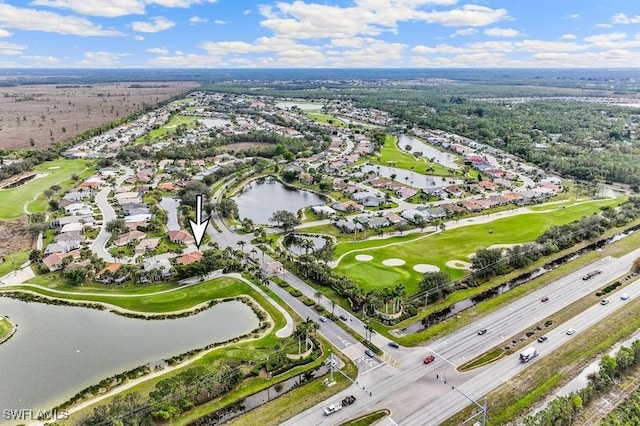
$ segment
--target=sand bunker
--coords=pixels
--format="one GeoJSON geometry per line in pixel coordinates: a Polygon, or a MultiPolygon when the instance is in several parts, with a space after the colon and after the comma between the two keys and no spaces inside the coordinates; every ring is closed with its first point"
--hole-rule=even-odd
{"type": "Polygon", "coordinates": [[[470,270],[472,265],[470,262],[468,262],[460,260],[450,260],[446,262],[446,266],[452,268],[457,269],[461,269],[470,270]]]}
{"type": "Polygon", "coordinates": [[[397,258],[390,258],[392,259],[387,259],[382,262],[384,266],[401,266],[405,264],[406,263],[404,260],[397,258]]]}
{"type": "Polygon", "coordinates": [[[506,248],[510,248],[515,246],[519,244],[493,244],[486,248],[489,249],[506,248]]]}
{"type": "Polygon", "coordinates": [[[359,254],[355,256],[355,260],[360,261],[369,261],[373,260],[373,256],[364,254],[359,254]]]}
{"type": "Polygon", "coordinates": [[[421,273],[434,272],[439,272],[440,268],[434,265],[428,264],[417,264],[413,266],[413,269],[417,272],[421,273]]]}

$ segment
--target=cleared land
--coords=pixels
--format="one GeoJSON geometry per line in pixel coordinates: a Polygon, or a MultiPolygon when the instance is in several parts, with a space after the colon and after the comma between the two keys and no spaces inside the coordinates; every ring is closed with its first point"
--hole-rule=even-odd
{"type": "Polygon", "coordinates": [[[49,188],[55,184],[61,185],[62,192],[72,187],[75,182],[69,178],[74,174],[82,178],[87,176],[94,172],[92,168],[93,162],[86,160],[78,160],[56,159],[58,160],[44,162],[34,167],[34,171],[42,176],[36,178],[25,184],[15,188],[0,190],[0,199],[3,201],[0,204],[0,220],[17,218],[25,214],[24,208],[25,204],[30,213],[47,211],[47,201],[43,194],[44,190],[49,188]]]}
{"type": "Polygon", "coordinates": [[[470,260],[468,255],[494,244],[506,243],[515,244],[533,241],[544,231],[555,225],[566,224],[599,211],[600,207],[617,205],[620,200],[608,199],[579,204],[569,207],[536,212],[497,219],[489,223],[465,226],[449,229],[444,232],[426,236],[416,234],[379,240],[339,243],[336,247],[336,257],[348,253],[342,259],[336,269],[337,273],[345,275],[352,279],[366,290],[391,286],[401,283],[406,287],[408,295],[418,292],[418,284],[423,274],[412,269],[417,264],[426,264],[435,265],[454,279],[464,276],[467,271],[448,267],[446,262],[453,259],[470,260]],[[390,267],[383,264],[383,260],[400,256],[406,261],[406,265],[390,267]],[[354,259],[357,254],[368,254],[374,256],[373,261],[363,262],[354,259]]]}
{"type": "Polygon", "coordinates": [[[23,261],[18,263],[21,259],[14,259],[14,253],[32,249],[32,240],[28,225],[28,219],[25,217],[9,221],[0,221],[0,234],[3,238],[0,238],[0,278],[9,271],[12,263],[16,268],[26,261],[26,255],[23,261]],[[5,258],[3,262],[1,258],[5,258]]]}
{"type": "Polygon", "coordinates": [[[141,110],[146,105],[153,104],[199,86],[194,82],[119,82],[119,83],[80,85],[29,85],[0,88],[0,143],[0,147],[11,149],[31,148],[45,149],[55,141],[63,140],[141,110]]]}
{"type": "Polygon", "coordinates": [[[344,127],[348,127],[348,124],[344,122],[338,118],[331,115],[316,113],[306,113],[307,116],[312,119],[321,122],[330,124],[335,126],[344,127]]]}

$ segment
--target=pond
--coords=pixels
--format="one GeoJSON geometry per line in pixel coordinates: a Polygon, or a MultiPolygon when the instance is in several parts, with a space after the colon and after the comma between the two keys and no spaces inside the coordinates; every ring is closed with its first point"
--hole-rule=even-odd
{"type": "Polygon", "coordinates": [[[275,211],[284,210],[295,213],[300,209],[316,205],[324,205],[325,201],[323,197],[317,194],[310,192],[288,187],[276,180],[272,179],[254,181],[245,187],[242,193],[234,198],[238,206],[240,219],[249,218],[257,224],[274,224],[268,221],[275,211]]]}
{"type": "Polygon", "coordinates": [[[158,364],[163,360],[182,353],[249,333],[259,326],[259,320],[250,307],[241,302],[236,301],[221,303],[195,315],[176,319],[160,320],[148,320],[128,318],[105,311],[79,307],[49,305],[35,302],[29,303],[0,296],[0,311],[18,325],[18,332],[0,347],[0,408],[47,410],[67,400],[78,392],[108,377],[149,363],[158,364]]]}
{"type": "Polygon", "coordinates": [[[301,254],[311,253],[324,247],[326,243],[326,239],[324,237],[310,236],[296,236],[300,240],[307,240],[313,242],[313,249],[307,249],[301,245],[294,243],[287,246],[288,250],[297,255],[303,255],[301,254]]]}
{"type": "Polygon", "coordinates": [[[415,188],[426,189],[460,184],[465,182],[461,179],[456,179],[428,175],[424,175],[420,173],[404,169],[393,167],[373,165],[363,165],[361,170],[365,173],[371,171],[375,172],[384,177],[391,178],[395,174],[395,180],[415,188]]]}
{"type": "Polygon", "coordinates": [[[198,120],[203,123],[205,127],[209,128],[220,127],[225,127],[232,124],[232,122],[228,120],[224,119],[214,118],[202,118],[198,120]]]}
{"type": "Polygon", "coordinates": [[[324,104],[320,103],[316,103],[296,102],[276,102],[276,106],[281,109],[290,109],[294,106],[304,111],[311,110],[320,110],[324,104]]]}
{"type": "Polygon", "coordinates": [[[460,158],[453,154],[441,151],[430,145],[416,138],[405,135],[400,135],[398,145],[400,149],[406,151],[405,147],[408,145],[412,148],[409,152],[422,152],[422,156],[426,158],[433,159],[438,163],[446,167],[459,170],[460,166],[457,162],[460,158]]]}
{"type": "Polygon", "coordinates": [[[166,226],[168,231],[176,231],[181,229],[178,219],[178,215],[177,210],[181,202],[177,199],[168,197],[163,197],[160,201],[160,205],[167,213],[167,222],[166,226]]]}

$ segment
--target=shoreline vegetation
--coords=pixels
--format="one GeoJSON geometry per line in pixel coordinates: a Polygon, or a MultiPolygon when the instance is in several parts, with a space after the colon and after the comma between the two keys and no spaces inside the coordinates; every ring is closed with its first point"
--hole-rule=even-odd
{"type": "Polygon", "coordinates": [[[10,339],[17,331],[17,324],[13,323],[8,317],[4,316],[0,316],[0,345],[4,343],[10,339]]]}

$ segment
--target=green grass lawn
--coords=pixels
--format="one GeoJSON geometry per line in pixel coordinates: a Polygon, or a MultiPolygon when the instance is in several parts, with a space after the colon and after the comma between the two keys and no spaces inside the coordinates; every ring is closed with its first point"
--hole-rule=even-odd
{"type": "Polygon", "coordinates": [[[372,163],[404,169],[427,175],[442,176],[452,176],[449,169],[435,162],[431,164],[425,157],[416,157],[403,151],[397,146],[395,137],[391,135],[387,135],[379,156],[375,156],[369,157],[372,163]]]}
{"type": "Polygon", "coordinates": [[[1,277],[18,268],[24,263],[28,260],[29,252],[27,249],[27,251],[23,251],[9,254],[4,256],[6,260],[0,264],[0,277],[1,277]]]}
{"type": "Polygon", "coordinates": [[[167,135],[175,132],[176,127],[183,124],[187,126],[187,128],[194,128],[198,117],[181,115],[174,115],[166,124],[150,131],[146,135],[141,137],[136,140],[136,143],[153,143],[167,135]]]}
{"type": "Polygon", "coordinates": [[[21,216],[25,214],[23,209],[25,204],[29,203],[28,208],[30,212],[42,212],[47,209],[48,203],[42,192],[55,184],[59,184],[62,188],[61,192],[72,187],[75,183],[70,178],[72,174],[77,174],[82,178],[87,176],[94,172],[92,161],[84,160],[78,160],[59,159],[51,161],[46,161],[34,167],[34,172],[39,173],[47,173],[45,177],[37,178],[16,188],[0,190],[0,199],[2,199],[2,203],[0,203],[0,220],[13,219],[21,216]],[[83,172],[88,166],[89,170],[83,172]],[[34,197],[38,197],[34,202],[34,197]]]}
{"type": "Polygon", "coordinates": [[[1,341],[10,333],[13,328],[13,324],[8,320],[4,317],[0,316],[0,341],[1,341]]]}
{"type": "Polygon", "coordinates": [[[465,276],[466,271],[447,267],[446,262],[453,259],[470,261],[469,255],[490,245],[504,243],[515,244],[533,241],[543,232],[552,226],[568,223],[599,211],[601,206],[612,206],[618,204],[620,200],[608,199],[579,204],[542,213],[533,213],[510,216],[505,212],[505,217],[486,224],[472,225],[449,229],[442,233],[426,236],[413,234],[381,240],[374,240],[359,242],[340,242],[336,248],[336,256],[345,255],[336,269],[337,273],[345,275],[352,279],[366,290],[396,285],[400,283],[404,284],[408,295],[416,293],[419,289],[418,284],[423,274],[415,271],[412,266],[423,263],[435,265],[455,279],[465,276]],[[399,257],[407,262],[402,266],[384,266],[382,260],[399,257]],[[375,257],[370,262],[355,261],[356,254],[367,254],[375,257]]]}
{"type": "MultiPolygon", "coordinates": [[[[73,294],[62,294],[47,290],[30,288],[26,286],[18,286],[6,287],[6,289],[25,289],[37,292],[44,295],[67,300],[78,300],[107,303],[129,310],[147,313],[166,313],[190,308],[196,305],[213,299],[231,297],[246,294],[258,299],[258,294],[244,282],[228,277],[222,277],[207,282],[166,293],[158,294],[148,294],[154,291],[162,291],[175,286],[164,285],[138,288],[113,290],[110,295],[101,288],[95,287],[71,288],[67,286],[55,288],[59,290],[71,291],[80,290],[73,294]],[[132,297],[126,297],[117,296],[123,293],[132,297]],[[91,295],[86,293],[106,293],[99,295],[91,295]]],[[[30,281],[39,284],[37,278],[30,281]]]]}
{"type": "Polygon", "coordinates": [[[316,113],[306,113],[307,116],[312,119],[320,122],[332,124],[332,125],[342,127],[348,127],[348,124],[337,118],[331,115],[316,113]]]}

